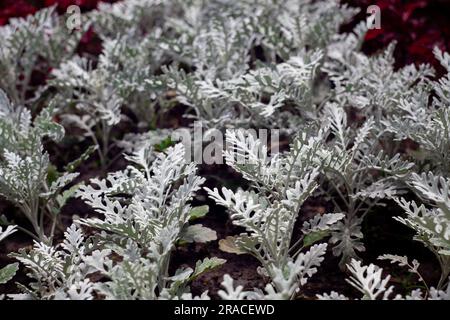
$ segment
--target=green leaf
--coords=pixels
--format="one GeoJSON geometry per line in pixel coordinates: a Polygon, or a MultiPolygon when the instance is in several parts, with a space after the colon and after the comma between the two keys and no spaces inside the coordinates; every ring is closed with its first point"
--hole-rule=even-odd
{"type": "Polygon", "coordinates": [[[303,245],[304,247],[308,247],[317,242],[321,240],[329,235],[329,231],[327,230],[318,230],[320,231],[313,232],[306,235],[303,240],[303,245]]]}
{"type": "Polygon", "coordinates": [[[209,206],[207,205],[202,205],[204,206],[199,206],[192,208],[189,214],[190,216],[190,221],[204,217],[209,211],[209,206]]]}
{"type": "Polygon", "coordinates": [[[47,181],[48,185],[50,185],[58,179],[60,175],[56,167],[52,164],[50,164],[47,169],[47,181]]]}
{"type": "Polygon", "coordinates": [[[0,226],[6,226],[14,224],[14,222],[7,219],[9,218],[5,217],[7,216],[3,214],[1,215],[0,216],[0,226]]]}
{"type": "Polygon", "coordinates": [[[12,263],[14,264],[10,264],[0,270],[0,284],[4,284],[11,280],[15,275],[18,269],[19,264],[17,263],[12,263]]]}
{"type": "Polygon", "coordinates": [[[80,185],[78,183],[67,190],[66,190],[61,194],[56,197],[56,201],[57,201],[60,208],[61,208],[64,206],[68,199],[69,199],[75,195],[75,194],[78,190],[80,185]]]}
{"type": "Polygon", "coordinates": [[[163,140],[158,144],[157,143],[154,147],[156,152],[162,152],[168,148],[174,145],[175,144],[171,139],[171,137],[167,137],[167,138],[163,140]]]}
{"type": "Polygon", "coordinates": [[[90,157],[92,153],[96,151],[98,147],[96,145],[92,145],[87,148],[87,149],[80,157],[71,162],[65,166],[64,170],[68,172],[73,172],[79,165],[85,161],[90,157]]]}
{"type": "Polygon", "coordinates": [[[224,259],[222,259],[214,257],[212,258],[206,258],[202,261],[197,261],[196,266],[194,272],[190,277],[189,280],[192,281],[196,279],[196,278],[204,273],[212,270],[224,264],[227,261],[224,259]]]}

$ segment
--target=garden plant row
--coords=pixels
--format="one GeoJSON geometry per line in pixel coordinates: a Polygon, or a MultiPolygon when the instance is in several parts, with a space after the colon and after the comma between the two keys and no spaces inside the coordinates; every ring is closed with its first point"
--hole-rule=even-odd
{"type": "MultiPolygon", "coordinates": [[[[6,243],[20,232],[35,244],[8,254],[16,261],[0,269],[0,285],[12,281],[18,270],[25,270],[28,280],[16,284],[17,292],[0,296],[5,299],[295,299],[301,296],[302,288],[320,269],[328,251],[339,259],[334,268],[346,271],[348,284],[358,289],[360,299],[450,299],[450,55],[436,48],[433,53],[447,73],[438,79],[432,65],[408,65],[399,69],[394,68],[395,42],[369,57],[360,50],[372,19],[359,23],[351,32],[340,33],[340,27],[351,20],[359,11],[331,0],[315,1],[128,0],[112,4],[100,3],[97,9],[80,15],[58,15],[54,6],[24,18],[12,19],[0,29],[0,195],[16,209],[1,216],[0,242],[6,243]],[[363,227],[368,215],[380,206],[389,211],[394,204],[403,211],[389,223],[406,225],[439,263],[440,280],[432,284],[422,275],[420,260],[387,252],[379,257],[405,269],[415,281],[414,289],[400,294],[380,266],[360,260],[365,249],[363,227]],[[192,294],[190,284],[202,275],[228,263],[214,255],[172,272],[170,267],[174,248],[218,240],[223,252],[252,256],[260,263],[256,271],[264,282],[261,288],[245,288],[226,273],[217,294],[192,294]],[[206,215],[213,215],[199,193],[226,210],[232,223],[242,232],[219,240],[216,231],[200,223],[206,215]],[[211,152],[216,160],[224,159],[229,181],[202,174],[209,165],[188,156],[200,148],[205,154],[222,133],[229,147],[211,152]],[[315,214],[296,229],[303,204],[312,199],[324,200],[332,210],[315,214]],[[60,214],[72,199],[81,199],[94,213],[74,212],[69,224],[60,214]],[[97,55],[79,49],[81,40],[86,31],[101,40],[101,52],[97,55]],[[62,164],[54,146],[68,143],[78,155],[62,164]],[[205,132],[200,141],[176,141],[180,131],[194,137],[197,125],[205,132]],[[253,129],[271,132],[271,144],[248,132],[253,129]],[[86,162],[95,164],[91,175],[78,173],[86,162]]],[[[316,292],[317,299],[350,299],[332,288],[330,292],[316,292]]]]}

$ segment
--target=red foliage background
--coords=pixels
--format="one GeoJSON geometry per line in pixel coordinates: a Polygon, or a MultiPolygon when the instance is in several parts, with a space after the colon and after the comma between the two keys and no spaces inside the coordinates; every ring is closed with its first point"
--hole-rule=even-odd
{"type": "MultiPolygon", "coordinates": [[[[96,8],[99,2],[116,2],[119,0],[1,0],[0,5],[0,26],[6,24],[10,18],[17,17],[24,17],[30,14],[33,14],[40,9],[54,5],[57,5],[57,9],[59,13],[64,13],[70,5],[75,5],[79,6],[82,12],[88,11],[96,8]]],[[[91,28],[82,37],[78,50],[79,53],[83,52],[97,55],[101,53],[101,42],[91,28]]]]}
{"type": "MultiPolygon", "coordinates": [[[[428,62],[437,65],[432,53],[433,46],[438,46],[443,50],[450,51],[450,0],[342,0],[344,2],[361,8],[361,12],[349,26],[342,28],[346,31],[367,16],[366,10],[369,5],[378,5],[381,10],[381,18],[382,30],[371,30],[367,35],[363,50],[367,53],[374,53],[395,39],[398,43],[395,54],[398,67],[407,64],[428,62]]],[[[7,23],[10,17],[22,17],[35,12],[41,8],[57,4],[58,10],[62,13],[72,4],[78,5],[84,11],[91,10],[96,7],[99,0],[1,0],[0,5],[0,25],[7,23]]],[[[102,0],[106,2],[113,2],[118,0],[102,0]]]]}
{"type": "Polygon", "coordinates": [[[346,0],[345,2],[353,6],[357,6],[361,8],[361,12],[353,24],[367,16],[366,12],[368,5],[378,5],[381,10],[381,30],[372,30],[367,34],[365,43],[363,49],[366,53],[372,53],[384,47],[389,43],[394,40],[398,43],[395,54],[397,66],[401,66],[412,63],[431,63],[437,66],[437,62],[432,53],[433,48],[437,46],[443,50],[450,51],[450,0],[346,0]]]}
{"type": "MultiPolygon", "coordinates": [[[[56,4],[59,12],[65,12],[70,5],[78,5],[82,11],[92,10],[96,7],[99,0],[2,0],[0,3],[0,25],[7,23],[10,18],[15,17],[23,17],[34,13],[40,9],[46,7],[51,6],[56,4]]],[[[115,2],[108,0],[103,0],[103,2],[115,2]]]]}

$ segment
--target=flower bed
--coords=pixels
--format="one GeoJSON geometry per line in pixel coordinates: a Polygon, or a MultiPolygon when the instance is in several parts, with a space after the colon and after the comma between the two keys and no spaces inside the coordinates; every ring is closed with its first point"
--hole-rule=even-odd
{"type": "Polygon", "coordinates": [[[347,1],[362,8],[361,13],[330,0],[305,2],[287,1],[283,6],[262,1],[248,2],[130,0],[111,4],[94,1],[5,1],[0,7],[0,86],[0,298],[45,299],[379,299],[449,299],[450,247],[449,157],[450,140],[448,27],[444,13],[447,1],[376,1],[381,10],[382,30],[368,30],[365,20],[366,1],[347,1]],[[65,11],[71,3],[82,7],[79,17],[65,11]],[[80,21],[71,29],[68,22],[80,21]]]}

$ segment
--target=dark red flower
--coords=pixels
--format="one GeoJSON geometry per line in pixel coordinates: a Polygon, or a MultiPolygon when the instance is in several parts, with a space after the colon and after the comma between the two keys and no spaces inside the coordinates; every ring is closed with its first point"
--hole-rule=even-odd
{"type": "Polygon", "coordinates": [[[81,9],[86,10],[90,10],[95,9],[99,0],[44,0],[45,6],[51,6],[57,4],[59,12],[67,10],[68,7],[72,5],[76,5],[80,7],[81,9]]]}
{"type": "Polygon", "coordinates": [[[424,0],[420,1],[413,1],[412,3],[408,3],[403,6],[402,10],[403,12],[402,17],[403,21],[407,22],[417,9],[425,8],[427,5],[427,1],[422,1],[424,0]]]}
{"type": "Polygon", "coordinates": [[[379,36],[384,33],[384,31],[381,27],[381,29],[373,29],[368,31],[365,37],[365,41],[369,41],[375,39],[379,36]]]}
{"type": "Polygon", "coordinates": [[[0,10],[0,25],[7,23],[10,18],[15,17],[24,17],[30,14],[33,14],[39,9],[22,0],[11,1],[7,1],[1,5],[0,10]]]}
{"type": "Polygon", "coordinates": [[[94,31],[93,28],[89,28],[88,30],[82,37],[77,51],[80,54],[84,53],[88,53],[92,55],[97,55],[101,53],[102,49],[102,45],[101,40],[94,31]]]}
{"type": "Polygon", "coordinates": [[[408,1],[402,0],[346,0],[345,2],[353,6],[357,6],[361,8],[361,14],[357,16],[359,20],[367,18],[366,9],[369,6],[374,4],[379,6],[381,10],[381,30],[371,30],[366,34],[363,50],[367,53],[371,54],[386,46],[394,40],[398,42],[395,53],[396,61],[398,67],[415,62],[420,63],[427,62],[436,65],[437,63],[432,53],[433,47],[438,46],[447,51],[450,49],[450,27],[448,23],[448,13],[450,10],[450,1],[422,0],[412,0],[408,1]]]}

